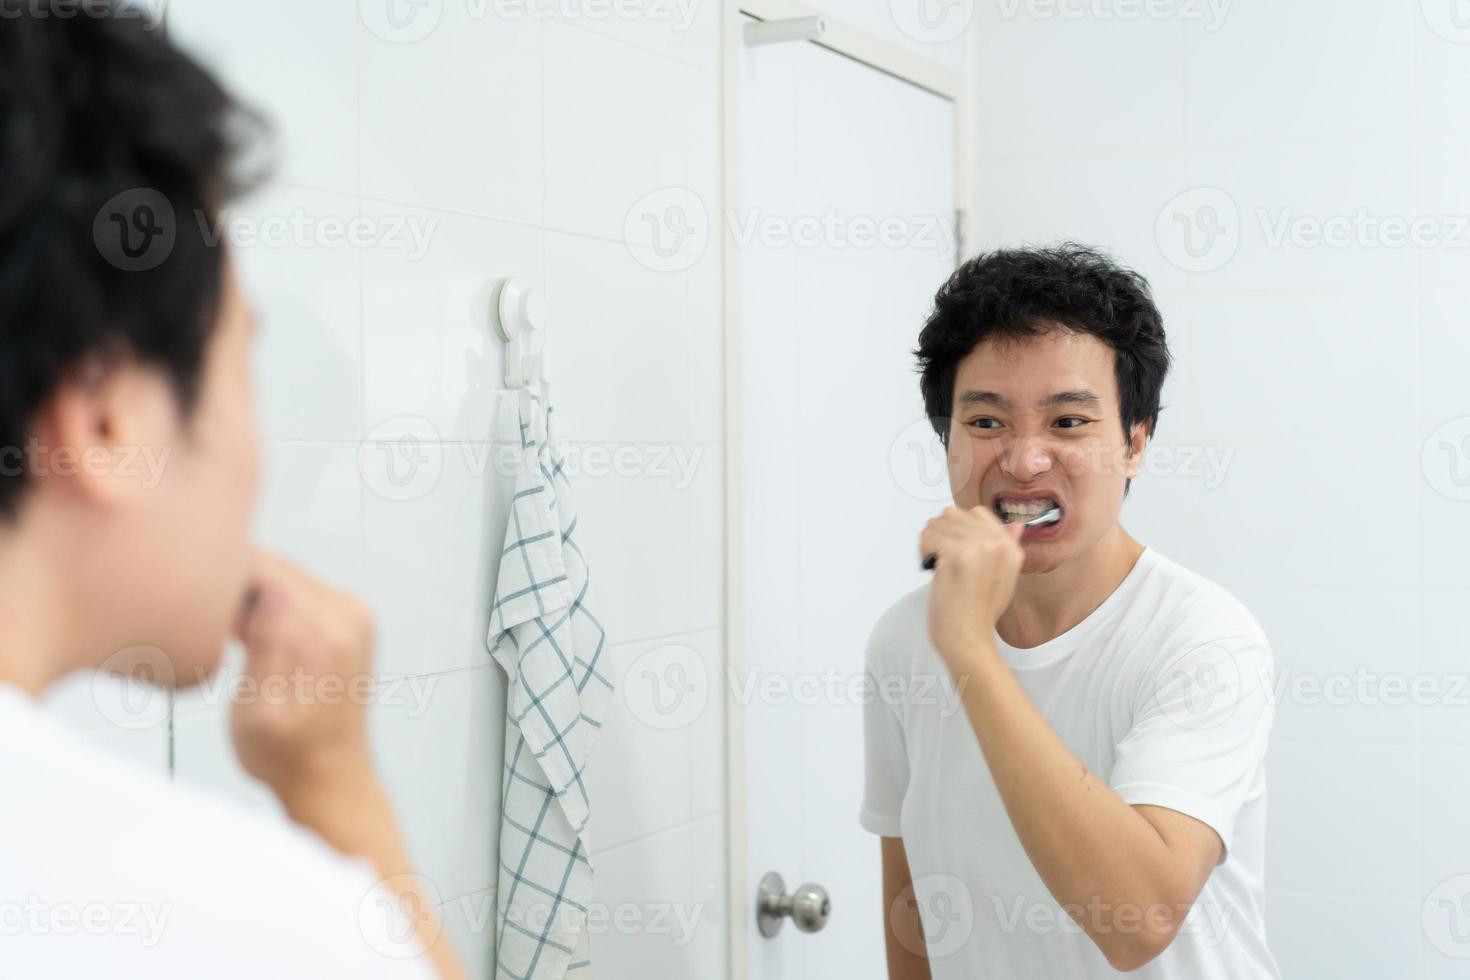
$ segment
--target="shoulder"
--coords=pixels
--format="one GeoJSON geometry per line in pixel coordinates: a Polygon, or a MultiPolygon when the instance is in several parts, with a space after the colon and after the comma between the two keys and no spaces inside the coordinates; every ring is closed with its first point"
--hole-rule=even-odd
{"type": "MultiPolygon", "coordinates": [[[[24,893],[63,896],[114,892],[131,896],[149,913],[138,918],[139,929],[151,925],[164,959],[185,961],[225,947],[239,950],[234,977],[251,965],[266,968],[284,958],[327,971],[344,964],[359,967],[362,976],[419,976],[423,961],[415,949],[407,952],[408,963],[381,948],[382,930],[362,917],[377,914],[378,877],[366,860],[342,856],[314,834],[275,813],[249,809],[222,797],[179,783],[96,744],[35,705],[0,704],[0,730],[9,735],[24,732],[27,740],[3,752],[9,779],[28,802],[26,809],[0,813],[0,830],[11,845],[0,864],[0,883],[24,893]]],[[[121,938],[109,955],[129,955],[121,938]]]]}
{"type": "Polygon", "coordinates": [[[930,586],[927,582],[893,602],[880,614],[871,630],[866,652],[866,661],[869,669],[882,668],[892,669],[910,664],[920,645],[928,643],[927,611],[930,586]]]}
{"type": "Polygon", "coordinates": [[[1166,661],[1174,660],[1193,651],[1216,649],[1230,652],[1234,657],[1247,656],[1270,665],[1272,656],[1266,632],[1245,604],[1218,583],[1150,549],[1151,566],[1141,586],[1136,611],[1145,620],[1156,641],[1148,645],[1166,661]]]}
{"type": "Polygon", "coordinates": [[[247,864],[284,853],[312,870],[342,869],[345,863],[316,836],[287,820],[280,811],[248,807],[231,799],[170,778],[166,773],[143,765],[78,732],[43,708],[28,719],[32,737],[26,750],[10,761],[30,786],[35,808],[70,829],[114,827],[136,845],[127,852],[181,874],[200,864],[247,864]],[[144,857],[141,852],[170,841],[162,857],[144,857]],[[105,815],[88,806],[106,800],[105,815]],[[174,856],[195,852],[181,861],[174,856]]]}

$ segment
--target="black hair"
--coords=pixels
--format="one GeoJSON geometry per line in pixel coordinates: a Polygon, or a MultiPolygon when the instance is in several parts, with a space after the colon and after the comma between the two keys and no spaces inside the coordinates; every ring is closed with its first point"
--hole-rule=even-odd
{"type": "Polygon", "coordinates": [[[915,351],[927,416],[947,449],[957,366],[980,343],[989,338],[1017,339],[1038,336],[1058,327],[1094,336],[1113,349],[1124,436],[1128,440],[1136,423],[1146,423],[1150,437],[1156,428],[1163,384],[1170,362],[1163,325],[1146,279],[1093,248],[1070,242],[1047,248],[1003,249],[980,254],[962,264],[936,293],[934,309],[922,329],[915,351]]]}
{"type": "Polygon", "coordinates": [[[169,43],[159,26],[133,3],[87,1],[63,16],[11,8],[0,17],[0,152],[5,178],[0,184],[0,520],[14,518],[27,478],[23,445],[35,413],[81,361],[126,356],[165,369],[183,417],[189,418],[197,402],[205,349],[214,329],[222,285],[224,253],[216,229],[219,209],[253,182],[236,171],[242,148],[265,128],[258,117],[238,105],[205,70],[169,43]]]}

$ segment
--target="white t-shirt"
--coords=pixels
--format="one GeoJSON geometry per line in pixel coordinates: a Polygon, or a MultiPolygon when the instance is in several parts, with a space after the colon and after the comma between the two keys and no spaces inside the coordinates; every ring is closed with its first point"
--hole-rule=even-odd
{"type": "Polygon", "coordinates": [[[341,856],[315,835],[295,825],[277,824],[94,746],[19,688],[0,682],[0,975],[31,980],[93,978],[167,980],[353,977],[387,980],[431,980],[438,975],[368,860],[341,856]]]}
{"type": "MultiPolygon", "coordinates": [[[[1147,548],[1126,578],[1091,614],[1067,632],[1034,648],[1020,649],[995,638],[998,649],[1059,738],[1126,803],[1165,806],[1199,819],[1218,831],[1226,850],[1172,944],[1132,976],[1156,980],[1275,980],[1280,974],[1266,943],[1264,909],[1265,752],[1274,709],[1271,697],[1272,656],[1266,638],[1251,614],[1222,588],[1147,548]]],[[[865,706],[866,785],[859,822],[874,834],[903,838],[935,980],[1073,980],[1119,976],[1095,944],[1050,894],[1019,843],[946,665],[927,636],[928,584],[897,601],[878,621],[868,646],[867,665],[876,694],[865,706]]],[[[1094,921],[1107,921],[1112,910],[1096,909],[1094,921]]]]}

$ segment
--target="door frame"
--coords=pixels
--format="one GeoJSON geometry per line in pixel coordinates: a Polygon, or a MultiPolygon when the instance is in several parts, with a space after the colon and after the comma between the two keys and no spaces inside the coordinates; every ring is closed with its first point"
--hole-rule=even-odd
{"type": "Polygon", "coordinates": [[[772,20],[822,15],[827,25],[823,37],[809,42],[857,61],[952,102],[954,112],[954,199],[956,203],[956,265],[967,255],[968,217],[972,215],[969,170],[971,129],[966,74],[865,31],[800,0],[723,0],[721,30],[722,187],[720,212],[715,217],[722,229],[722,273],[724,356],[724,608],[726,777],[727,963],[729,980],[746,980],[748,967],[748,934],[754,895],[747,873],[747,812],[744,708],[728,678],[744,675],[743,514],[743,367],[740,324],[742,273],[739,250],[727,215],[738,214],[741,206],[741,70],[744,51],[742,19],[772,20]]]}

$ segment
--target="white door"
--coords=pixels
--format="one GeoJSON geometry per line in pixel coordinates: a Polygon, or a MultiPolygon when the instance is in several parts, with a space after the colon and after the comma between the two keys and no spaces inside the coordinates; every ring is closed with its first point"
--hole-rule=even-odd
{"type": "Polygon", "coordinates": [[[885,976],[878,840],[857,825],[863,774],[861,680],[865,642],[876,619],[889,604],[924,581],[915,557],[918,532],[948,501],[941,457],[927,431],[911,353],[936,289],[954,268],[954,112],[952,102],[810,42],[745,48],[741,96],[741,197],[738,212],[729,216],[741,253],[742,344],[744,671],[734,678],[744,703],[748,908],[753,909],[758,882],[771,870],[784,876],[787,892],[808,881],[826,888],[832,908],[825,928],[804,934],[787,918],[777,936],[765,939],[750,914],[748,977],[773,980],[885,976]]]}

